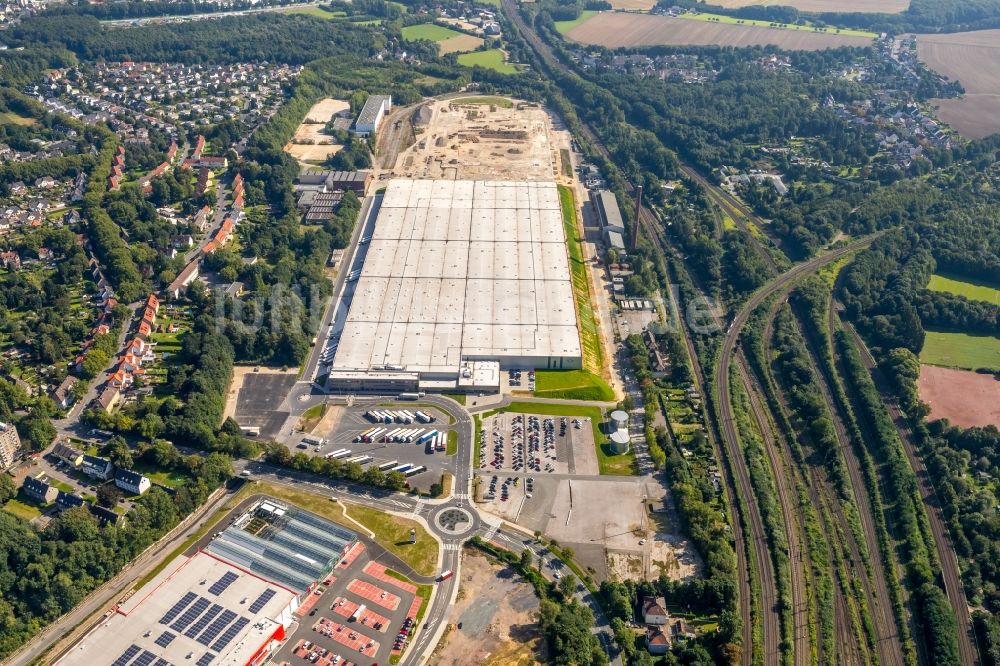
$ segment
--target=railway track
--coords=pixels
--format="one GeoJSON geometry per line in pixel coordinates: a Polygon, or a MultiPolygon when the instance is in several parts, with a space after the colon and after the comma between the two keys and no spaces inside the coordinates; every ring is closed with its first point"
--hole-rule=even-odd
{"type": "Polygon", "coordinates": [[[880,543],[874,521],[873,510],[858,457],[853,447],[845,424],[847,419],[840,404],[835,400],[831,388],[833,378],[829,377],[826,366],[819,363],[815,342],[802,328],[801,323],[795,318],[799,332],[805,343],[810,365],[829,413],[847,470],[865,538],[873,580],[877,594],[875,600],[870,597],[871,586],[865,586],[870,610],[875,626],[880,664],[888,666],[903,666],[905,662],[901,639],[892,609],[892,603],[886,580],[888,574],[898,580],[902,578],[893,558],[892,570],[887,572],[882,561],[880,543]]]}
{"type": "MultiPolygon", "coordinates": [[[[957,556],[942,515],[936,492],[921,458],[917,453],[910,430],[887,380],[855,329],[848,321],[844,325],[872,378],[893,421],[908,461],[916,476],[918,489],[927,514],[937,553],[945,592],[955,614],[958,627],[958,643],[961,662],[967,666],[975,666],[980,663],[980,657],[973,640],[973,633],[969,608],[961,578],[957,556]]],[[[833,302],[829,310],[828,325],[832,333],[837,321],[833,302]]]]}

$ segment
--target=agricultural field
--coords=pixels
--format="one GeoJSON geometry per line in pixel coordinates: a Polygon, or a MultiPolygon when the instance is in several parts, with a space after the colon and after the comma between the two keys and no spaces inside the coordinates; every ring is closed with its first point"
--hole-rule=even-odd
{"type": "Polygon", "coordinates": [[[623,11],[650,11],[656,4],[655,0],[611,0],[612,9],[623,11]]]}
{"type": "Polygon", "coordinates": [[[920,354],[920,362],[924,364],[970,370],[982,369],[1000,370],[1000,338],[984,335],[975,335],[953,332],[927,331],[923,348],[920,354]]]}
{"type": "Polygon", "coordinates": [[[296,7],[281,11],[282,13],[307,15],[327,20],[346,17],[346,13],[342,11],[331,12],[324,10],[319,7],[296,7]]]}
{"type": "Polygon", "coordinates": [[[0,124],[9,124],[25,126],[32,126],[37,124],[36,120],[32,118],[20,115],[12,111],[4,111],[0,113],[0,124]]]}
{"type": "Polygon", "coordinates": [[[439,25],[429,23],[403,27],[402,32],[403,39],[411,41],[426,40],[436,42],[442,55],[450,53],[461,53],[473,51],[483,44],[483,39],[473,36],[439,25]]]}
{"type": "Polygon", "coordinates": [[[910,0],[746,0],[712,0],[711,4],[726,8],[738,8],[752,6],[778,5],[792,7],[803,12],[846,12],[869,13],[898,13],[906,10],[909,6],[910,0]]]}
{"type": "Polygon", "coordinates": [[[593,10],[583,10],[576,19],[565,21],[555,21],[555,27],[560,34],[565,35],[569,31],[587,21],[594,16],[600,13],[600,12],[593,10]]]}
{"type": "Polygon", "coordinates": [[[719,45],[737,47],[772,45],[789,50],[819,50],[849,46],[869,46],[871,38],[861,33],[818,32],[812,28],[790,25],[786,28],[770,27],[719,20],[702,20],[697,16],[686,18],[612,12],[602,12],[563,33],[569,39],[580,43],[615,48],[660,45],[719,45]]]}
{"type": "Polygon", "coordinates": [[[933,291],[944,292],[964,297],[971,300],[977,300],[1000,305],[1000,290],[984,283],[955,279],[939,275],[932,275],[927,288],[933,291]]]}
{"type": "Polygon", "coordinates": [[[920,59],[929,67],[939,73],[961,83],[967,93],[960,98],[931,100],[937,108],[937,115],[965,137],[971,139],[978,139],[1000,131],[1000,98],[997,94],[1000,89],[1000,29],[960,33],[917,35],[917,49],[920,59]]]}
{"type": "Polygon", "coordinates": [[[992,425],[1000,426],[1000,382],[993,374],[982,374],[965,370],[922,365],[918,382],[919,398],[930,407],[930,419],[946,418],[953,425],[965,428],[992,425]]]}
{"type": "Polygon", "coordinates": [[[496,71],[502,74],[516,74],[518,70],[513,64],[506,62],[505,57],[505,53],[499,49],[492,49],[484,51],[479,51],[463,54],[458,57],[458,64],[469,67],[477,66],[496,71]]]}

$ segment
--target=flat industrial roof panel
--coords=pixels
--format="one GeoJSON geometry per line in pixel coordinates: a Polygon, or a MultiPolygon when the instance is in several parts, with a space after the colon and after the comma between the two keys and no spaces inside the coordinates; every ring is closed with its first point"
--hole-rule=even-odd
{"type": "MultiPolygon", "coordinates": [[[[384,317],[384,321],[389,321],[397,323],[404,323],[412,320],[413,315],[415,294],[417,287],[417,280],[410,278],[403,278],[398,281],[398,290],[391,304],[394,309],[391,317],[384,317]]],[[[389,307],[391,303],[387,300],[384,307],[389,307]]]]}
{"type": "Polygon", "coordinates": [[[368,323],[349,321],[345,326],[342,333],[341,342],[337,350],[332,366],[333,368],[348,369],[368,368],[371,364],[371,357],[374,346],[374,340],[371,334],[372,324],[368,323]]]}
{"type": "Polygon", "coordinates": [[[538,203],[537,209],[542,210],[553,210],[560,211],[561,209],[558,191],[556,187],[537,187],[538,203]]]}
{"type": "Polygon", "coordinates": [[[552,280],[537,282],[539,290],[539,296],[538,300],[540,304],[537,316],[539,326],[576,325],[576,318],[575,305],[571,288],[569,282],[552,280]]]}
{"type": "Polygon", "coordinates": [[[451,180],[433,180],[431,188],[431,197],[437,199],[445,200],[449,203],[445,204],[450,206],[450,203],[453,198],[455,187],[455,181],[451,180]]]}
{"type": "Polygon", "coordinates": [[[536,325],[538,318],[538,302],[536,296],[536,281],[518,280],[511,288],[517,290],[518,304],[520,315],[513,320],[530,325],[536,325]]]}
{"type": "Polygon", "coordinates": [[[381,366],[394,363],[389,357],[390,352],[389,347],[392,330],[395,325],[391,322],[382,322],[369,327],[367,334],[372,336],[373,340],[371,352],[371,365],[381,366]]]}
{"type": "Polygon", "coordinates": [[[422,366],[430,366],[432,359],[433,343],[435,327],[434,323],[410,323],[398,326],[402,340],[399,364],[418,364],[422,366]]]}
{"type": "Polygon", "coordinates": [[[493,242],[497,236],[496,234],[494,218],[492,210],[472,209],[470,219],[470,240],[473,242],[493,242]]]}
{"type": "Polygon", "coordinates": [[[535,267],[535,274],[536,278],[552,280],[567,280],[569,275],[569,267],[566,249],[562,244],[550,243],[543,243],[539,245],[541,255],[535,267]]]}
{"type": "Polygon", "coordinates": [[[466,294],[466,287],[465,280],[444,278],[440,282],[440,289],[436,308],[435,321],[448,324],[461,324],[464,318],[466,294]]]}
{"type": "Polygon", "coordinates": [[[516,255],[517,263],[516,274],[519,279],[535,280],[537,276],[535,268],[537,263],[541,260],[540,253],[536,255],[539,245],[523,241],[519,241],[516,245],[516,255]]]}
{"type": "Polygon", "coordinates": [[[481,323],[466,323],[463,328],[463,336],[462,341],[463,353],[478,355],[487,355],[491,353],[493,348],[493,325],[481,323]]]}
{"type": "Polygon", "coordinates": [[[546,355],[553,356],[579,356],[582,354],[576,326],[550,326],[545,329],[548,335],[549,343],[549,350],[546,355]]]}
{"type": "Polygon", "coordinates": [[[474,199],[477,207],[488,208],[493,208],[495,205],[495,192],[489,181],[475,181],[474,186],[474,199]]]}
{"type": "Polygon", "coordinates": [[[566,239],[562,218],[561,211],[557,210],[534,210],[531,216],[531,231],[533,239],[542,243],[556,243],[561,245],[565,245],[566,239]]]}
{"type": "MultiPolygon", "coordinates": [[[[407,325],[400,323],[396,323],[387,325],[387,342],[384,357],[384,364],[405,366],[403,351],[406,339],[407,331],[407,325]]],[[[422,365],[423,359],[415,358],[411,361],[416,365],[422,365]]],[[[380,335],[382,332],[382,324],[379,328],[380,335]]]]}
{"type": "Polygon", "coordinates": [[[401,237],[401,231],[403,227],[407,209],[401,208],[388,207],[383,203],[378,215],[378,223],[372,233],[372,239],[397,239],[401,237]]]}
{"type": "Polygon", "coordinates": [[[472,207],[453,207],[450,210],[447,232],[445,238],[450,241],[468,241],[471,237],[472,215],[472,207]]]}
{"type": "Polygon", "coordinates": [[[449,242],[444,244],[443,249],[443,264],[440,276],[444,278],[459,279],[465,278],[470,271],[469,258],[470,260],[470,247],[468,243],[462,242],[449,242]]]}
{"type": "Polygon", "coordinates": [[[473,324],[492,324],[493,320],[494,288],[494,281],[486,279],[466,280],[465,312],[463,321],[466,325],[473,324]]]}
{"type": "Polygon", "coordinates": [[[499,208],[494,211],[494,233],[496,241],[517,241],[520,237],[517,210],[509,208],[499,208]]]}
{"type": "Polygon", "coordinates": [[[463,337],[463,324],[459,323],[438,323],[434,329],[432,349],[432,357],[436,365],[457,368],[461,360],[461,353],[463,337]]]}
{"type": "Polygon", "coordinates": [[[414,180],[409,195],[407,206],[411,208],[428,207],[435,181],[429,180],[414,180]]]}
{"type": "Polygon", "coordinates": [[[474,181],[464,180],[453,181],[454,188],[453,193],[453,205],[460,207],[466,207],[471,208],[473,204],[475,187],[474,181]]]}
{"type": "Polygon", "coordinates": [[[495,248],[494,243],[473,241],[468,245],[467,264],[467,277],[471,279],[490,279],[495,275],[494,262],[494,256],[495,248]]]}
{"type": "Polygon", "coordinates": [[[519,303],[519,297],[518,284],[523,281],[515,280],[500,280],[494,282],[494,300],[492,316],[492,323],[496,325],[519,322],[521,310],[519,303]]]}
{"type": "Polygon", "coordinates": [[[438,306],[441,283],[440,279],[428,279],[426,280],[414,280],[408,321],[431,322],[436,321],[436,313],[438,306]]]}
{"type": "Polygon", "coordinates": [[[410,194],[415,181],[401,179],[392,182],[393,187],[387,187],[382,200],[382,207],[399,208],[404,208],[408,206],[410,194]]]}
{"type": "Polygon", "coordinates": [[[449,219],[451,214],[450,208],[442,206],[435,206],[430,208],[426,209],[426,222],[421,232],[419,233],[420,237],[426,240],[442,240],[447,239],[449,219]]]}
{"type": "MultiPolygon", "coordinates": [[[[493,327],[494,345],[498,351],[507,354],[521,354],[524,347],[524,341],[522,338],[522,330],[524,327],[512,324],[500,324],[493,327]]],[[[529,336],[528,342],[532,341],[529,336]]]]}
{"type": "Polygon", "coordinates": [[[350,310],[346,321],[378,321],[383,302],[389,282],[389,278],[379,277],[371,277],[358,282],[350,310]]]}

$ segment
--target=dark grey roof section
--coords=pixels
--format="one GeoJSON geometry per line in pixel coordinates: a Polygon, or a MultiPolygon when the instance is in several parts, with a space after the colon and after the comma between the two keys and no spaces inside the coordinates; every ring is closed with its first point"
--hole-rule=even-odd
{"type": "Polygon", "coordinates": [[[619,227],[624,228],[624,222],[614,193],[608,190],[601,190],[597,192],[597,201],[604,226],[619,227]]]}
{"type": "Polygon", "coordinates": [[[120,480],[130,485],[138,486],[144,476],[141,474],[133,471],[120,468],[116,468],[115,475],[116,480],[120,480]]]}
{"type": "Polygon", "coordinates": [[[357,125],[373,124],[379,112],[390,97],[386,95],[370,95],[366,101],[357,119],[357,125]]]}

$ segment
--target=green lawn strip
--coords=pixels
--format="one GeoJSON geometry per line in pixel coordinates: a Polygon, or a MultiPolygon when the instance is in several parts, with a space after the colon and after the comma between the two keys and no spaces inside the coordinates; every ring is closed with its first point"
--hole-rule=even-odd
{"type": "Polygon", "coordinates": [[[434,573],[437,564],[438,544],[419,523],[408,519],[401,518],[359,505],[351,504],[346,511],[349,516],[373,532],[376,538],[384,547],[409,565],[419,574],[430,575],[434,573]],[[416,544],[409,543],[409,532],[411,528],[416,530],[417,535],[416,544]]]}
{"type": "Polygon", "coordinates": [[[615,454],[611,452],[610,445],[605,436],[600,429],[600,425],[604,418],[602,410],[597,407],[587,407],[571,405],[521,402],[514,402],[499,411],[543,415],[565,416],[570,417],[576,416],[590,418],[598,459],[600,474],[605,475],[629,476],[639,474],[634,452],[630,450],[627,454],[615,454]]]}
{"type": "Polygon", "coordinates": [[[456,37],[461,36],[463,33],[438,25],[431,23],[425,23],[403,27],[401,32],[403,39],[409,41],[426,40],[437,42],[456,37]]]}
{"type": "Polygon", "coordinates": [[[458,434],[456,430],[452,430],[447,433],[447,442],[446,455],[456,455],[458,448],[458,434]]]}
{"type": "Polygon", "coordinates": [[[554,22],[556,30],[562,35],[564,35],[568,32],[586,21],[599,12],[592,10],[583,10],[576,19],[565,21],[558,21],[554,22]]]}
{"type": "Polygon", "coordinates": [[[442,394],[447,398],[453,400],[459,404],[464,406],[466,403],[466,394],[442,394]]]}
{"type": "Polygon", "coordinates": [[[537,397],[600,401],[613,401],[615,396],[610,386],[600,377],[585,370],[535,370],[535,393],[537,397]]]}
{"type": "Polygon", "coordinates": [[[450,103],[464,105],[485,105],[496,106],[502,108],[512,108],[513,104],[512,100],[503,97],[495,96],[472,96],[452,100],[450,103]]]}
{"type": "Polygon", "coordinates": [[[292,14],[300,14],[307,15],[327,20],[338,18],[342,18],[346,16],[346,12],[340,11],[332,12],[324,10],[319,7],[302,7],[285,10],[281,13],[292,14]]]}
{"type": "Polygon", "coordinates": [[[42,515],[42,511],[20,490],[16,497],[11,499],[3,506],[3,510],[11,514],[24,520],[29,521],[42,515]]]}
{"type": "Polygon", "coordinates": [[[473,436],[474,449],[473,456],[473,465],[477,465],[480,458],[481,444],[480,432],[482,428],[482,420],[479,414],[473,414],[474,429],[473,436]]]}
{"type": "Polygon", "coordinates": [[[928,330],[925,336],[924,346],[920,354],[921,363],[972,370],[983,368],[1000,371],[1000,338],[986,335],[975,335],[957,332],[934,331],[928,330]]]}
{"type": "Polygon", "coordinates": [[[984,282],[964,279],[957,279],[941,275],[933,274],[927,287],[931,291],[945,292],[974,300],[982,301],[996,305],[1000,303],[1000,290],[984,282]]]}
{"type": "Polygon", "coordinates": [[[458,64],[467,67],[473,67],[477,66],[487,69],[491,69],[502,74],[515,74],[519,71],[515,66],[505,61],[504,52],[496,48],[483,51],[476,51],[462,54],[458,56],[458,64]]]}
{"type": "Polygon", "coordinates": [[[142,474],[149,478],[151,482],[173,489],[177,489],[185,485],[191,481],[191,477],[184,473],[171,470],[165,470],[157,466],[142,461],[138,461],[133,465],[133,470],[142,474]]]}
{"type": "Polygon", "coordinates": [[[593,308],[586,266],[576,220],[576,209],[574,197],[571,189],[565,186],[558,187],[569,256],[572,283],[577,310],[584,367],[598,374],[603,367],[603,357],[597,321],[593,308]]]}

